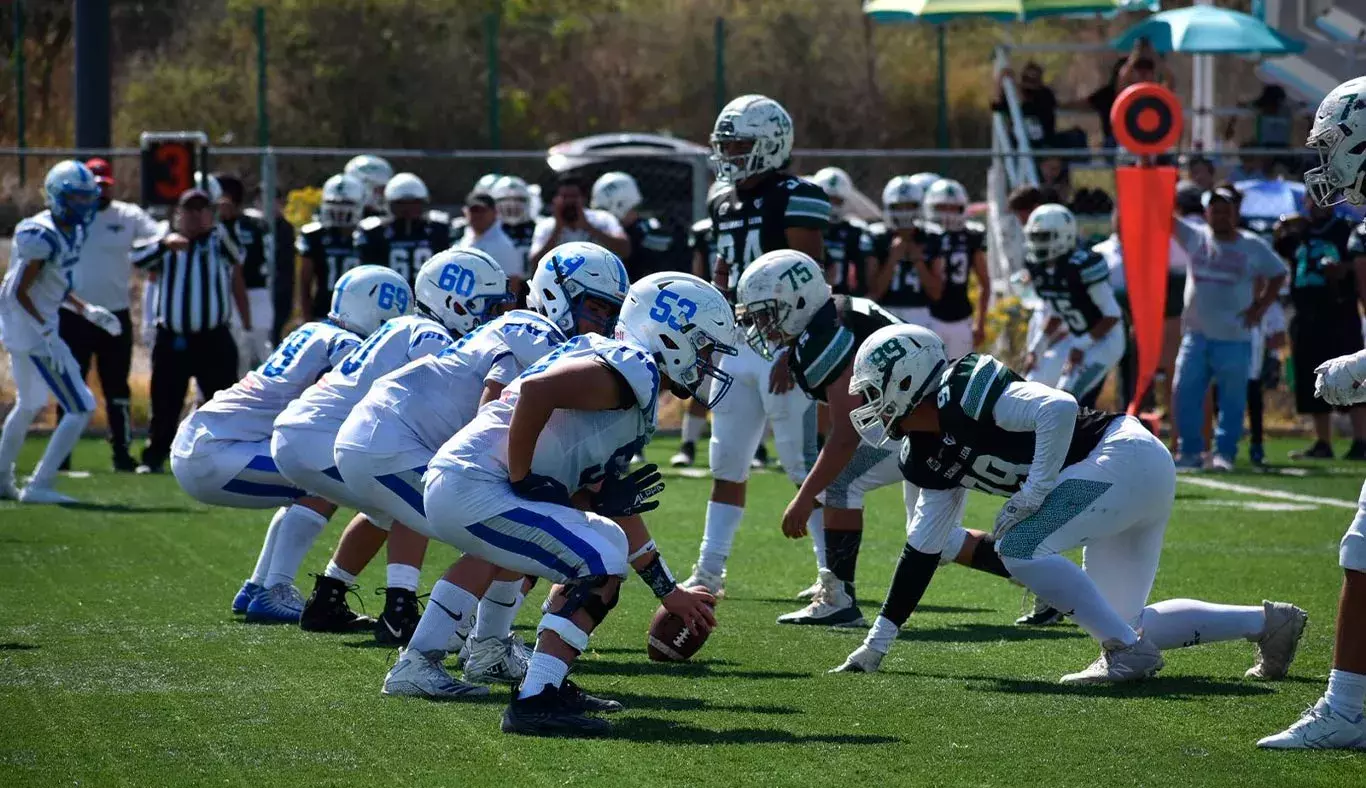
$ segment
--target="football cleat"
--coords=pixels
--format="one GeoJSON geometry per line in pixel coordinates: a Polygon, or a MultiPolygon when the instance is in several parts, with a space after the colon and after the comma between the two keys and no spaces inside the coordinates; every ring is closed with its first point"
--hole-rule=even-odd
{"type": "Polygon", "coordinates": [[[1295,450],[1288,453],[1289,457],[1294,460],[1315,459],[1334,459],[1334,453],[1330,443],[1316,440],[1311,446],[1306,449],[1300,450],[1295,450]]]}
{"type": "Polygon", "coordinates": [[[818,574],[819,588],[807,606],[800,610],[777,617],[777,623],[784,624],[843,627],[863,627],[867,624],[853,596],[846,588],[846,584],[840,581],[830,569],[819,569],[818,574]]]}
{"type": "Polygon", "coordinates": [[[1232,460],[1216,453],[1211,456],[1207,466],[1207,470],[1219,473],[1225,473],[1234,471],[1235,467],[1232,460]]]}
{"type": "Polygon", "coordinates": [[[135,472],[138,464],[131,455],[126,452],[114,454],[112,460],[112,467],[115,472],[126,473],[131,473],[135,472]]]}
{"type": "Polygon", "coordinates": [[[233,614],[241,615],[245,614],[251,602],[256,596],[264,591],[264,586],[255,583],[248,579],[243,584],[237,593],[233,600],[231,608],[233,614]]]}
{"type": "Polygon", "coordinates": [[[385,608],[373,626],[376,642],[384,645],[399,646],[406,646],[416,629],[421,613],[416,592],[401,588],[391,587],[375,591],[377,594],[384,593],[386,597],[385,608]]]}
{"type": "Polygon", "coordinates": [[[0,474],[0,500],[19,500],[20,492],[16,484],[12,471],[0,474]]]}
{"type": "Polygon", "coordinates": [[[487,687],[474,685],[455,679],[448,674],[443,664],[447,653],[439,650],[420,652],[411,649],[403,648],[396,662],[386,675],[381,693],[386,696],[420,697],[435,700],[448,700],[457,698],[487,695],[489,691],[487,687]]]}
{"type": "Polygon", "coordinates": [[[1266,622],[1263,636],[1258,640],[1256,662],[1244,675],[1248,678],[1266,680],[1277,680],[1285,677],[1294,658],[1308,619],[1306,611],[1288,603],[1263,601],[1266,622]]]}
{"type": "Polygon", "coordinates": [[[618,701],[589,695],[570,679],[566,679],[560,688],[560,695],[567,707],[588,713],[616,713],[624,710],[623,704],[618,701]]]}
{"type": "Polygon", "coordinates": [[[1325,699],[1320,699],[1316,704],[1305,711],[1301,718],[1284,731],[1261,739],[1257,743],[1258,747],[1273,749],[1345,749],[1366,750],[1366,715],[1358,713],[1355,718],[1349,717],[1331,708],[1325,699]]]}
{"type": "Polygon", "coordinates": [[[346,634],[370,630],[375,627],[375,620],[367,616],[357,614],[349,608],[346,596],[348,592],[353,593],[358,587],[330,577],[315,574],[315,586],[301,613],[300,628],[305,631],[346,634]]]}
{"type": "Polygon", "coordinates": [[[246,621],[256,623],[285,623],[298,624],[305,602],[303,596],[293,584],[283,583],[262,590],[251,600],[245,612],[246,621]]]}
{"type": "Polygon", "coordinates": [[[676,468],[693,466],[695,462],[696,448],[695,443],[691,442],[685,442],[680,446],[680,450],[670,458],[670,466],[676,468]]]}
{"type": "Polygon", "coordinates": [[[1343,459],[1351,461],[1366,461],[1366,441],[1354,440],[1350,446],[1348,451],[1343,455],[1343,459]]]}
{"type": "Polygon", "coordinates": [[[827,672],[832,673],[847,672],[864,673],[874,673],[879,670],[881,662],[885,655],[874,650],[865,645],[861,645],[851,653],[841,665],[827,672]]]}
{"type": "Polygon", "coordinates": [[[1018,626],[1049,626],[1061,623],[1065,620],[1066,616],[1039,597],[1035,596],[1031,612],[1020,616],[1014,623],[1018,626]]]}
{"type": "Polygon", "coordinates": [[[523,699],[515,696],[503,715],[501,726],[503,733],[538,736],[557,736],[576,737],[599,736],[609,733],[612,725],[605,720],[589,716],[585,710],[571,706],[558,688],[545,686],[539,694],[523,699]]]}
{"type": "Polygon", "coordinates": [[[679,585],[684,589],[697,588],[703,588],[718,599],[724,597],[726,574],[724,570],[719,575],[706,571],[699,565],[695,564],[690,576],[679,585]]]}
{"type": "Polygon", "coordinates": [[[528,662],[518,659],[518,651],[513,644],[514,635],[500,638],[468,639],[469,653],[464,663],[464,675],[467,682],[484,685],[495,683],[502,683],[517,686],[525,676],[528,662]]]}
{"type": "Polygon", "coordinates": [[[811,585],[799,592],[795,597],[799,600],[811,600],[819,591],[821,587],[819,576],[818,579],[811,585]]]}
{"type": "Polygon", "coordinates": [[[78,500],[57,491],[48,486],[30,483],[18,492],[18,500],[23,503],[36,504],[52,504],[57,505],[78,503],[78,500]]]}
{"type": "Polygon", "coordinates": [[[757,449],[754,456],[751,461],[751,468],[756,469],[763,469],[767,467],[769,463],[769,457],[766,445],[761,443],[757,449]]]}
{"type": "Polygon", "coordinates": [[[1100,656],[1083,671],[1063,676],[1059,683],[1070,685],[1111,684],[1144,680],[1155,675],[1165,664],[1159,648],[1140,636],[1133,645],[1104,648],[1100,656]]]}

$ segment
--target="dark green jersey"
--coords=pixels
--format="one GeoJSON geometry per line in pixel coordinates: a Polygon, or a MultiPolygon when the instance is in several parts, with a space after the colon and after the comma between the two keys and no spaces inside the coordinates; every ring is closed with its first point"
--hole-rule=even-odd
{"type": "Polygon", "coordinates": [[[1027,263],[1031,284],[1040,298],[1047,303],[1053,312],[1064,321],[1072,334],[1079,336],[1092,330],[1104,317],[1103,311],[1090,294],[1091,285],[1109,282],[1108,262],[1100,254],[1087,250],[1077,250],[1068,257],[1048,263],[1027,263]]]}
{"type": "Polygon", "coordinates": [[[925,308],[930,305],[913,259],[915,255],[911,245],[917,246],[922,256],[928,255],[930,242],[940,243],[940,237],[929,233],[921,226],[914,227],[909,243],[897,247],[896,259],[892,259],[892,243],[895,233],[884,224],[879,223],[870,226],[863,238],[863,257],[876,257],[880,265],[894,267],[887,289],[879,301],[882,305],[903,308],[925,308]]]}
{"type": "Polygon", "coordinates": [[[314,278],[312,317],[318,320],[329,313],[333,290],[338,279],[346,272],[360,264],[359,257],[354,245],[352,228],[325,226],[318,222],[312,222],[302,227],[295,243],[298,255],[311,261],[314,278]]]}
{"type": "Polygon", "coordinates": [[[434,255],[451,247],[451,227],[449,220],[438,221],[427,218],[410,221],[402,221],[387,217],[369,217],[362,220],[355,233],[355,244],[361,263],[385,266],[399,273],[411,285],[423,264],[434,255]]]}
{"type": "Polygon", "coordinates": [[[944,288],[940,299],[929,304],[930,313],[935,319],[945,322],[958,322],[970,318],[974,311],[968,292],[968,283],[972,267],[972,261],[978,252],[985,250],[985,226],[969,220],[962,229],[941,232],[932,236],[927,245],[927,257],[944,259],[944,288]]]}
{"type": "Polygon", "coordinates": [[[782,173],[767,174],[752,188],[741,190],[733,186],[723,188],[709,201],[708,210],[713,223],[716,254],[727,262],[730,268],[727,295],[733,301],[740,276],[747,265],[764,253],[789,248],[786,235],[787,228],[810,228],[824,233],[830,221],[830,202],[821,188],[803,179],[782,173]]]}
{"type": "Polygon", "coordinates": [[[703,267],[702,277],[710,282],[714,257],[714,240],[712,230],[712,220],[708,218],[697,221],[691,226],[688,236],[688,245],[690,254],[694,255],[700,251],[702,255],[703,267]]]}
{"type": "Polygon", "coordinates": [[[835,295],[816,312],[807,328],[798,338],[788,358],[796,382],[808,395],[821,402],[826,402],[826,387],[839,378],[852,362],[859,347],[871,334],[883,327],[902,322],[873,302],[863,298],[835,295]]]}
{"type": "Polygon", "coordinates": [[[832,287],[836,293],[848,295],[860,295],[867,290],[862,281],[862,256],[860,246],[861,238],[867,230],[866,224],[857,219],[841,219],[830,223],[824,234],[825,266],[828,278],[833,281],[832,287]]]}
{"type": "MultiPolygon", "coordinates": [[[[948,489],[962,487],[1002,496],[1011,496],[1023,486],[1035,453],[1035,433],[1006,430],[996,423],[993,412],[998,400],[1010,385],[1024,380],[990,355],[970,354],[948,365],[942,376],[936,400],[939,418],[939,433],[914,433],[902,443],[900,459],[903,477],[925,489],[948,489]]],[[[1072,465],[1088,456],[1100,442],[1108,425],[1120,415],[1080,408],[1064,466],[1072,465]]]]}

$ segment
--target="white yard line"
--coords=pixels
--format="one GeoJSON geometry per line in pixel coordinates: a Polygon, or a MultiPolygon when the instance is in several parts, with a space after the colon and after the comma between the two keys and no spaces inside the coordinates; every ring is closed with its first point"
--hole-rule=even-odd
{"type": "Polygon", "coordinates": [[[1180,482],[1216,490],[1270,498],[1353,510],[1357,510],[1357,502],[1340,499],[1311,496],[1226,482],[1200,476],[1178,475],[1177,480],[1180,482]]]}

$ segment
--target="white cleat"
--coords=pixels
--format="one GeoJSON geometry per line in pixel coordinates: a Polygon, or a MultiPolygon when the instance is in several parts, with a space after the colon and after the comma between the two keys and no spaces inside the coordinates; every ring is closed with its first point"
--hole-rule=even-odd
{"type": "Polygon", "coordinates": [[[1366,750],[1366,715],[1359,714],[1353,719],[1331,708],[1324,699],[1320,699],[1314,706],[1306,710],[1300,719],[1283,732],[1262,738],[1257,743],[1258,747],[1273,749],[1343,749],[1366,750]]]}
{"type": "Polygon", "coordinates": [[[17,498],[21,503],[38,504],[74,504],[80,501],[57,491],[48,486],[31,483],[18,492],[17,498]]]}
{"type": "Polygon", "coordinates": [[[779,616],[776,623],[785,624],[844,627],[867,627],[866,622],[852,595],[848,592],[843,581],[839,580],[830,569],[819,569],[818,574],[818,589],[808,605],[800,610],[779,616]]]}
{"type": "Polygon", "coordinates": [[[1112,684],[1145,680],[1155,675],[1165,665],[1160,651],[1155,645],[1141,637],[1133,645],[1105,648],[1097,659],[1083,671],[1066,675],[1061,678],[1060,683],[1070,685],[1112,684]]]}
{"type": "Polygon", "coordinates": [[[874,673],[879,670],[881,662],[885,655],[874,650],[866,645],[861,645],[851,653],[841,665],[827,672],[832,673],[849,672],[860,673],[874,673]]]}
{"type": "Polygon", "coordinates": [[[799,600],[809,600],[815,597],[821,587],[820,579],[819,578],[811,585],[799,592],[795,597],[799,600]]]}
{"type": "Polygon", "coordinates": [[[683,589],[698,588],[703,588],[715,597],[719,599],[724,596],[725,582],[725,571],[718,575],[707,571],[695,564],[691,575],[680,584],[683,589]]]}
{"type": "Polygon", "coordinates": [[[1305,611],[1289,603],[1264,601],[1266,626],[1263,635],[1257,643],[1257,658],[1255,664],[1244,674],[1247,678],[1265,680],[1277,680],[1285,677],[1294,658],[1309,617],[1305,611]]]}
{"type": "Polygon", "coordinates": [[[386,675],[381,694],[388,696],[419,697],[435,700],[446,700],[464,697],[486,695],[490,692],[487,687],[470,684],[451,678],[444,666],[445,652],[437,650],[421,652],[405,648],[400,653],[398,660],[386,675]]]}
{"type": "Polygon", "coordinates": [[[1207,470],[1218,473],[1227,473],[1235,470],[1233,461],[1218,454],[1213,454],[1207,465],[1207,470]]]}
{"type": "Polygon", "coordinates": [[[469,639],[469,654],[464,663],[464,677],[468,683],[482,685],[500,683],[518,686],[525,676],[528,662],[519,658],[518,650],[514,644],[515,635],[501,638],[469,639]]]}
{"type": "Polygon", "coordinates": [[[13,500],[18,501],[20,498],[20,492],[16,484],[12,472],[0,475],[0,500],[13,500]]]}

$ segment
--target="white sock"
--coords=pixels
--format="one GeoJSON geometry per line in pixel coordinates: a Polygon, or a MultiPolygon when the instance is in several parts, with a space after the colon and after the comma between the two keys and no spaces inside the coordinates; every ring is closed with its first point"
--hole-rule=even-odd
{"type": "Polygon", "coordinates": [[[339,566],[334,560],[330,560],[328,565],[324,573],[325,577],[338,580],[348,585],[356,584],[357,576],[339,566]]]}
{"type": "Polygon", "coordinates": [[[1335,669],[1330,672],[1328,688],[1324,698],[1335,711],[1348,717],[1354,719],[1363,714],[1363,706],[1366,706],[1366,675],[1335,669]]]}
{"type": "MultiPolygon", "coordinates": [[[[0,476],[13,473],[13,467],[17,460],[28,432],[38,413],[16,404],[11,410],[5,420],[0,435],[0,476]]],[[[13,355],[10,362],[13,363],[13,355]]]]}
{"type": "Polygon", "coordinates": [[[521,597],[522,577],[514,580],[498,581],[492,582],[485,594],[479,602],[474,633],[475,639],[502,638],[508,635],[517,611],[521,597]]]}
{"type": "Polygon", "coordinates": [[[719,575],[723,572],[734,538],[743,518],[744,508],[713,501],[708,501],[703,539],[700,550],[699,567],[708,572],[719,575]]]}
{"type": "Polygon", "coordinates": [[[685,409],[681,424],[682,442],[695,444],[700,440],[706,425],[706,418],[703,416],[696,416],[685,409]]]}
{"type": "Polygon", "coordinates": [[[295,504],[290,506],[278,525],[276,540],[265,585],[270,588],[283,584],[292,584],[305,556],[325,527],[329,518],[305,506],[295,504]]]}
{"type": "Polygon", "coordinates": [[[568,673],[569,667],[564,661],[536,649],[532,654],[527,671],[518,694],[518,699],[523,699],[539,694],[546,685],[557,688],[562,684],[568,673]]]}
{"type": "Polygon", "coordinates": [[[280,507],[274,514],[267,530],[257,562],[250,578],[250,582],[259,585],[264,585],[269,571],[275,545],[277,541],[278,527],[280,522],[288,511],[288,507],[280,507]]]}
{"type": "Polygon", "coordinates": [[[411,591],[416,592],[418,587],[420,576],[420,568],[411,565],[395,563],[389,563],[386,567],[386,587],[401,588],[411,591]]]}
{"type": "Polygon", "coordinates": [[[424,652],[437,650],[446,651],[460,632],[468,626],[471,614],[475,611],[478,600],[473,594],[459,586],[442,579],[437,582],[433,588],[427,604],[409,644],[409,648],[424,652]]]}
{"type": "Polygon", "coordinates": [[[1262,606],[1239,606],[1216,604],[1190,599],[1170,599],[1148,606],[1142,611],[1140,627],[1145,637],[1162,650],[1186,647],[1207,643],[1243,639],[1257,641],[1265,630],[1265,612],[1262,606]]]}
{"type": "Polygon", "coordinates": [[[62,462],[70,455],[92,415],[90,412],[80,413],[68,412],[61,419],[51,434],[47,445],[30,483],[38,487],[47,487],[51,485],[56,476],[62,462]]]}
{"type": "Polygon", "coordinates": [[[1129,646],[1137,641],[1136,633],[1103,598],[1094,583],[1079,566],[1061,555],[1055,555],[1029,560],[1003,557],[1003,562],[1012,576],[1060,611],[1071,613],[1076,623],[1103,645],[1115,643],[1129,646]]]}
{"type": "Polygon", "coordinates": [[[809,518],[807,525],[812,542],[818,570],[827,568],[825,544],[825,534],[823,526],[823,508],[815,508],[809,518]]]}

